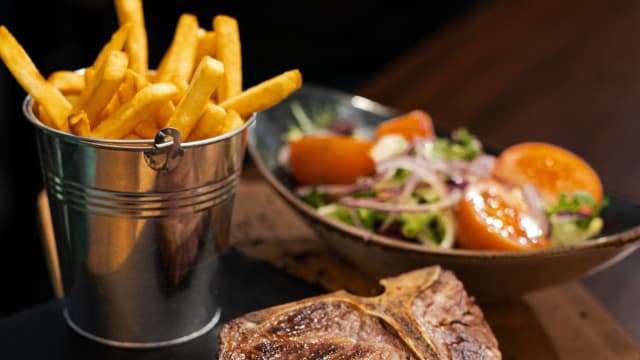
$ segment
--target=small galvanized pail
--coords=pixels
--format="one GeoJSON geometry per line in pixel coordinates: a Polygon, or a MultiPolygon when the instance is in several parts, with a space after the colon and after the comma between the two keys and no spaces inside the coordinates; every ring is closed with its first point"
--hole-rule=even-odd
{"type": "Polygon", "coordinates": [[[220,311],[217,301],[216,271],[219,253],[228,245],[231,217],[236,188],[241,174],[248,128],[256,121],[253,116],[243,127],[218,137],[194,142],[182,143],[179,132],[170,128],[160,130],[154,140],[110,140],[81,137],[52,129],[42,124],[32,110],[32,98],[27,96],[23,105],[24,114],[35,126],[41,166],[48,198],[64,291],[64,315],[69,325],[80,334],[99,342],[120,347],[157,347],[185,342],[209,331],[219,319],[220,311]]]}

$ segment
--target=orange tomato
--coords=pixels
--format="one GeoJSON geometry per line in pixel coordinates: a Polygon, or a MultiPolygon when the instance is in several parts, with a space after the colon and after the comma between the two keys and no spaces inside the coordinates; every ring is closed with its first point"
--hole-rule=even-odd
{"type": "Polygon", "coordinates": [[[546,202],[555,204],[561,192],[571,193],[578,190],[589,192],[598,203],[602,200],[603,192],[601,182],[597,174],[588,163],[574,153],[552,144],[536,142],[526,142],[509,147],[501,153],[496,162],[493,174],[496,178],[514,185],[521,186],[527,183],[531,183],[538,187],[546,202]]]}
{"type": "Polygon", "coordinates": [[[313,185],[321,183],[328,184],[350,184],[355,182],[358,177],[374,174],[375,170],[375,165],[369,154],[372,144],[352,137],[342,136],[305,136],[299,140],[289,143],[290,149],[290,164],[292,175],[300,185],[313,185]]]}
{"type": "Polygon", "coordinates": [[[435,134],[431,117],[425,112],[421,110],[415,110],[391,119],[379,124],[374,135],[374,139],[378,139],[384,135],[393,134],[399,134],[405,137],[408,141],[412,141],[414,137],[430,138],[434,138],[435,134]]]}
{"type": "Polygon", "coordinates": [[[504,185],[492,179],[483,179],[467,186],[456,212],[457,228],[457,240],[461,247],[469,249],[500,250],[523,250],[549,247],[550,243],[544,235],[541,227],[531,217],[524,202],[504,185]]]}

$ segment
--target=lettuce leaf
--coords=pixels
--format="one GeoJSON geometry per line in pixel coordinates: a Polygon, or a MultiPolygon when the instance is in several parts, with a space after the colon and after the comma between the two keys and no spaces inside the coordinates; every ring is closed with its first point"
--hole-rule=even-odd
{"type": "Polygon", "coordinates": [[[482,153],[482,146],[479,140],[465,128],[461,128],[452,132],[450,139],[444,138],[440,138],[436,140],[433,146],[431,155],[434,159],[441,160],[450,160],[454,159],[465,160],[472,160],[482,153]]]}

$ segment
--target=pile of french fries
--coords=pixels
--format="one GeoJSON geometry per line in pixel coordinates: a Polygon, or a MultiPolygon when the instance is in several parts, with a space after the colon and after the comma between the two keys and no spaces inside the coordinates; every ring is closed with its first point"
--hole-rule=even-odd
{"type": "Polygon", "coordinates": [[[213,17],[211,30],[200,27],[197,17],[187,13],[180,15],[173,39],[154,72],[149,69],[147,37],[141,0],[114,0],[120,26],[103,47],[92,64],[83,69],[73,71],[63,70],[54,72],[45,80],[26,52],[5,26],[0,26],[0,57],[16,80],[35,101],[33,109],[42,123],[50,127],[80,136],[109,139],[153,139],[160,128],[170,127],[179,129],[183,140],[192,141],[215,137],[238,128],[254,113],[276,104],[301,86],[302,78],[298,69],[290,70],[247,89],[243,90],[241,47],[237,20],[227,15],[217,15],[213,17]]]}

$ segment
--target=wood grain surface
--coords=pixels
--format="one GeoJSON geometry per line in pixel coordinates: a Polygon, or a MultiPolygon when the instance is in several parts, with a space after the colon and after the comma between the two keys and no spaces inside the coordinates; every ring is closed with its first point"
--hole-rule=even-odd
{"type": "MultiPolygon", "coordinates": [[[[502,147],[524,140],[549,141],[563,146],[582,156],[599,172],[606,190],[640,202],[640,170],[637,147],[640,139],[640,121],[636,120],[640,102],[640,47],[636,45],[640,36],[640,0],[599,1],[595,0],[490,0],[436,33],[424,39],[357,88],[356,93],[401,110],[424,109],[432,115],[437,127],[447,131],[464,125],[491,146],[502,147]]],[[[578,281],[529,293],[519,300],[507,303],[480,304],[499,341],[505,359],[640,359],[640,349],[607,310],[578,281]]],[[[248,168],[237,193],[232,234],[234,246],[247,255],[269,262],[310,283],[318,284],[327,290],[345,289],[364,296],[378,291],[377,281],[366,276],[331,251],[253,169],[248,168]]],[[[640,251],[619,264],[594,276],[597,281],[586,282],[615,315],[632,329],[640,327],[640,251]]]]}
{"type": "MultiPolygon", "coordinates": [[[[358,88],[357,93],[396,108],[406,110],[421,108],[431,113],[437,127],[447,130],[464,125],[496,149],[522,141],[548,141],[564,146],[586,159],[600,175],[606,191],[640,203],[640,170],[637,147],[640,142],[640,123],[637,119],[640,108],[640,47],[636,46],[640,33],[640,2],[633,0],[600,1],[594,0],[495,0],[489,1],[436,34],[423,40],[358,88]]],[[[640,343],[640,285],[640,250],[636,252],[614,266],[585,278],[583,283],[640,343]]]]}
{"type": "MultiPolygon", "coordinates": [[[[640,359],[639,349],[608,313],[576,282],[526,294],[520,301],[505,303],[480,304],[486,317],[497,337],[505,359],[640,359]]],[[[232,244],[247,255],[269,262],[285,270],[292,275],[323,287],[329,291],[344,289],[356,294],[364,295],[373,294],[378,290],[377,281],[366,277],[350,264],[333,253],[322,240],[313,233],[301,217],[284,202],[267,183],[249,173],[240,184],[233,216],[232,233],[232,244]]]]}
{"type": "Polygon", "coordinates": [[[640,2],[633,0],[602,1],[496,0],[452,24],[442,32],[425,39],[358,89],[357,93],[396,108],[408,110],[420,107],[431,113],[437,126],[446,129],[466,126],[490,143],[505,146],[524,140],[544,140],[563,145],[584,157],[601,175],[604,185],[608,190],[640,201],[640,167],[635,162],[640,134],[640,121],[636,121],[640,107],[640,48],[636,44],[640,31],[640,2]]]}

